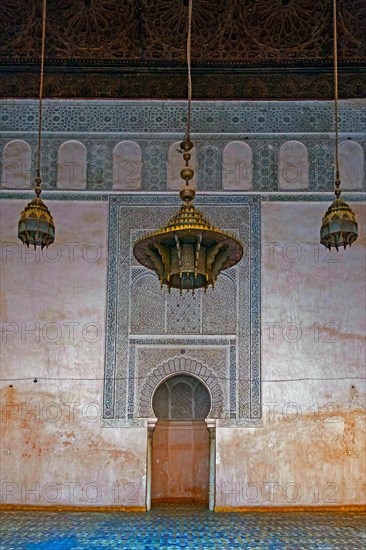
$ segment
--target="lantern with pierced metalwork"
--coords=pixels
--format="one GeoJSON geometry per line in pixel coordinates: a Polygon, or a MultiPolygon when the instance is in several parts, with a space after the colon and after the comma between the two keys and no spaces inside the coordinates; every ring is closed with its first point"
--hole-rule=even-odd
{"type": "Polygon", "coordinates": [[[35,187],[36,196],[22,211],[18,226],[18,237],[28,248],[30,244],[35,248],[40,245],[41,249],[47,247],[54,242],[55,234],[55,228],[52,215],[45,204],[39,196],[41,191],[39,184],[40,184],[40,178],[36,178],[36,189],[35,187]]]}
{"type": "Polygon", "coordinates": [[[320,243],[330,250],[333,246],[338,251],[339,247],[347,248],[347,245],[351,246],[353,242],[357,239],[358,233],[358,227],[355,215],[348,204],[341,199],[338,194],[333,202],[326,212],[322,220],[322,224],[320,232],[320,243]]]}
{"type": "Polygon", "coordinates": [[[196,209],[192,202],[195,195],[194,188],[187,186],[181,190],[180,194],[183,204],[178,213],[173,216],[164,227],[148,234],[137,241],[134,246],[133,253],[137,260],[143,265],[156,272],[162,286],[177,288],[181,290],[189,289],[193,291],[199,288],[213,287],[220,272],[238,263],[243,255],[243,248],[236,236],[215,227],[206,220],[200,211],[196,209]]]}

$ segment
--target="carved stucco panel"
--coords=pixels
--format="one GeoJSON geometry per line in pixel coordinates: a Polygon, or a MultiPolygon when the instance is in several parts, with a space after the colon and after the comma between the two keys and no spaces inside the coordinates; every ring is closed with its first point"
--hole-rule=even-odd
{"type": "Polygon", "coordinates": [[[212,405],[210,416],[214,418],[220,418],[223,413],[225,400],[222,388],[222,381],[219,380],[212,370],[201,363],[194,358],[190,358],[183,356],[177,357],[171,356],[171,358],[157,366],[147,378],[143,382],[141,381],[138,394],[139,400],[138,410],[141,417],[149,417],[154,416],[154,411],[152,405],[152,399],[155,391],[164,379],[177,374],[186,374],[194,376],[203,383],[210,393],[212,405]],[[168,369],[168,375],[165,373],[168,369]]]}

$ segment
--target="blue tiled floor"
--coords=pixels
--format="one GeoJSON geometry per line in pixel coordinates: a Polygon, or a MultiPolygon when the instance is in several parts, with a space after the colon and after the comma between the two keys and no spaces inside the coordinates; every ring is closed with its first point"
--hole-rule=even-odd
{"type": "Polygon", "coordinates": [[[214,514],[201,507],[164,505],[154,508],[150,513],[94,513],[2,512],[1,517],[1,550],[23,549],[28,550],[62,550],[99,549],[142,550],[202,550],[253,549],[292,550],[360,549],[366,548],[365,514],[345,513],[226,513],[214,514]]]}

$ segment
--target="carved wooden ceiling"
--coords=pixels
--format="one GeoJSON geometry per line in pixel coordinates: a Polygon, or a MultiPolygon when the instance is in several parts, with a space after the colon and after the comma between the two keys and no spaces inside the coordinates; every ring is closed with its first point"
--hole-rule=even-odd
{"type": "MultiPolygon", "coordinates": [[[[193,98],[226,99],[286,99],[331,98],[333,94],[332,15],[332,0],[194,0],[192,30],[193,98]]],[[[182,0],[47,0],[46,64],[45,95],[49,97],[184,98],[187,94],[186,46],[187,2],[182,0]]],[[[36,97],[38,93],[40,42],[41,0],[0,0],[0,97],[36,97]]],[[[366,97],[366,0],[338,0],[340,97],[366,97]]]]}

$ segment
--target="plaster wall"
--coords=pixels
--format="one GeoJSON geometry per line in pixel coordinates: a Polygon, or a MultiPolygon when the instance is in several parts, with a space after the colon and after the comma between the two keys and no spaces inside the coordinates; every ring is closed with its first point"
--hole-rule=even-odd
{"type": "Polygon", "coordinates": [[[319,224],[324,210],[324,204],[271,202],[262,205],[262,382],[263,427],[250,429],[217,428],[217,480],[216,506],[223,507],[277,506],[330,506],[364,503],[366,477],[365,448],[365,244],[361,228],[366,218],[365,204],[352,204],[360,225],[360,238],[350,249],[330,253],[318,245],[319,224]]]}
{"type": "MultiPolygon", "coordinates": [[[[365,475],[365,307],[365,254],[362,225],[366,212],[363,203],[352,204],[360,224],[361,236],[350,250],[327,253],[318,245],[319,224],[324,210],[324,203],[262,203],[262,374],[263,426],[254,428],[217,427],[216,502],[217,507],[248,506],[338,505],[364,503],[365,475]]],[[[101,427],[106,295],[107,201],[48,202],[57,226],[57,245],[42,254],[26,249],[16,242],[16,223],[24,201],[6,199],[1,206],[2,261],[1,268],[2,359],[1,364],[1,457],[2,503],[90,506],[144,506],[146,466],[146,427],[101,427]]]]}
{"type": "Polygon", "coordinates": [[[1,503],[88,506],[144,506],[146,485],[147,407],[138,407],[143,384],[160,364],[162,371],[172,364],[204,366],[223,383],[223,394],[216,407],[216,506],[223,507],[361,504],[364,500],[366,471],[365,458],[365,203],[360,202],[365,185],[364,160],[364,100],[341,102],[341,169],[350,183],[347,190],[359,223],[359,238],[350,250],[328,253],[318,244],[321,219],[329,203],[325,194],[333,177],[333,109],[327,102],[194,102],[192,128],[197,138],[197,202],[213,223],[233,229],[239,226],[248,244],[252,270],[244,269],[231,282],[224,277],[211,297],[202,297],[202,312],[191,300],[164,299],[153,277],[140,278],[141,294],[155,304],[148,316],[128,288],[141,267],[130,261],[130,244],[140,233],[177,208],[176,196],[165,192],[169,166],[169,148],[181,138],[186,102],[83,101],[46,101],[42,171],[46,200],[56,223],[56,243],[42,253],[24,248],[16,238],[18,217],[33,193],[26,190],[34,173],[36,101],[6,100],[1,102],[1,296],[1,503]],[[68,161],[61,168],[68,171],[68,184],[57,192],[58,156],[64,142],[77,139],[85,146],[87,154],[74,157],[72,167],[82,168],[83,179],[77,184],[68,161]],[[231,297],[229,288],[243,289],[233,300],[241,306],[238,323],[234,315],[223,313],[231,297]],[[295,160],[279,153],[295,143],[300,153],[295,160]],[[261,359],[259,363],[258,305],[261,301],[261,359]],[[237,197],[224,189],[253,189],[237,197]],[[166,307],[166,326],[160,327],[162,306],[166,307]],[[256,240],[261,228],[261,267],[256,240]],[[200,333],[192,308],[203,319],[200,333]],[[249,154],[237,158],[237,144],[249,154]],[[141,190],[132,196],[115,190],[141,190]],[[105,394],[110,385],[114,401],[105,394]],[[236,354],[235,337],[242,346],[236,354]],[[130,303],[135,317],[128,318],[130,303]],[[19,136],[29,144],[20,147],[19,136]]]}
{"type": "Polygon", "coordinates": [[[146,432],[144,428],[101,428],[101,420],[104,361],[107,233],[108,202],[47,202],[56,223],[57,239],[56,244],[41,253],[27,249],[17,242],[17,219],[27,200],[1,202],[1,311],[2,333],[1,372],[1,475],[2,503],[31,505],[120,506],[145,506],[146,432]]]}

